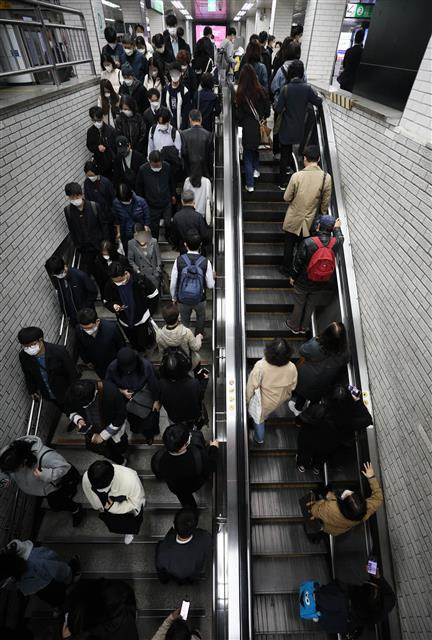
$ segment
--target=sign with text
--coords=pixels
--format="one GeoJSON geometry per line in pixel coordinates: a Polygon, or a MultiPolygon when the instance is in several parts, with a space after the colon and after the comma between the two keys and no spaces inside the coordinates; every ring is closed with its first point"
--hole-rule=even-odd
{"type": "Polygon", "coordinates": [[[370,19],[373,11],[374,5],[370,4],[358,3],[348,3],[347,6],[345,17],[350,18],[366,19],[370,19]]]}

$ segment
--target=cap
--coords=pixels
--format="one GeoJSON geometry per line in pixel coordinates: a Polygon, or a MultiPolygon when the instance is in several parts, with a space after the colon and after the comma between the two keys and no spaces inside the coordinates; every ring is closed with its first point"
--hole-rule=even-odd
{"type": "Polygon", "coordinates": [[[121,71],[123,76],[134,76],[134,72],[132,66],[127,62],[121,66],[121,71]]]}
{"type": "Polygon", "coordinates": [[[117,148],[120,149],[126,149],[129,145],[130,144],[128,139],[124,136],[119,136],[116,141],[117,148]]]}
{"type": "Polygon", "coordinates": [[[321,229],[327,229],[331,230],[334,227],[336,220],[333,216],[327,215],[321,215],[318,221],[321,229]]]}

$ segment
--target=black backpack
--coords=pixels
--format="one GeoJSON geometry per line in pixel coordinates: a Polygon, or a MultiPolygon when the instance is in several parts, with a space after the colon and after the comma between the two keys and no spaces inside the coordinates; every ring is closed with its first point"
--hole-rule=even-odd
{"type": "MultiPolygon", "coordinates": [[[[203,434],[199,431],[191,431],[191,442],[189,448],[192,454],[195,468],[197,476],[201,476],[203,471],[203,453],[205,449],[205,442],[203,434]]],[[[151,459],[151,469],[157,479],[161,480],[165,480],[165,479],[160,470],[160,463],[162,458],[165,454],[169,455],[165,448],[163,448],[156,452],[151,459]]]]}
{"type": "MultiPolygon", "coordinates": [[[[172,166],[182,168],[182,160],[180,156],[179,152],[174,143],[175,143],[176,135],[177,131],[173,126],[171,129],[171,136],[173,144],[168,146],[163,147],[160,151],[162,161],[166,161],[172,166]]],[[[153,141],[155,131],[157,126],[155,123],[150,130],[150,137],[153,141]]]]}

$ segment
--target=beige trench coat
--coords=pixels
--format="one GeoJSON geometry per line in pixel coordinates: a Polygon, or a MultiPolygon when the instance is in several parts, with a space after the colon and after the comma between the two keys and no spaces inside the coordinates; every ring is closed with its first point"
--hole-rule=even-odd
{"type": "Polygon", "coordinates": [[[248,405],[256,389],[260,386],[261,392],[261,399],[262,407],[261,422],[265,421],[272,412],[284,403],[291,398],[292,392],[295,388],[297,384],[297,367],[291,362],[281,367],[269,364],[264,358],[256,363],[249,375],[246,391],[246,400],[248,405]]]}
{"type": "MultiPolygon", "coordinates": [[[[289,203],[283,225],[283,230],[298,235],[302,232],[304,239],[310,235],[310,229],[316,214],[323,182],[324,173],[320,167],[316,165],[309,165],[302,170],[293,174],[284,195],[284,200],[289,203]]],[[[330,202],[332,187],[332,181],[331,177],[328,173],[325,179],[321,210],[322,215],[327,212],[330,202]]]]}

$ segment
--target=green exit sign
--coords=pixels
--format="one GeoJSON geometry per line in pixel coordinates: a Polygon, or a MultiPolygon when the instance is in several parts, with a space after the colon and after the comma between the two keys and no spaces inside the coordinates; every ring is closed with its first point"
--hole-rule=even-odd
{"type": "Polygon", "coordinates": [[[371,18],[374,5],[373,4],[355,3],[347,3],[346,16],[348,18],[352,18],[367,19],[371,18]]]}
{"type": "Polygon", "coordinates": [[[208,11],[211,12],[216,12],[217,10],[216,4],[216,0],[208,0],[208,11]]]}

